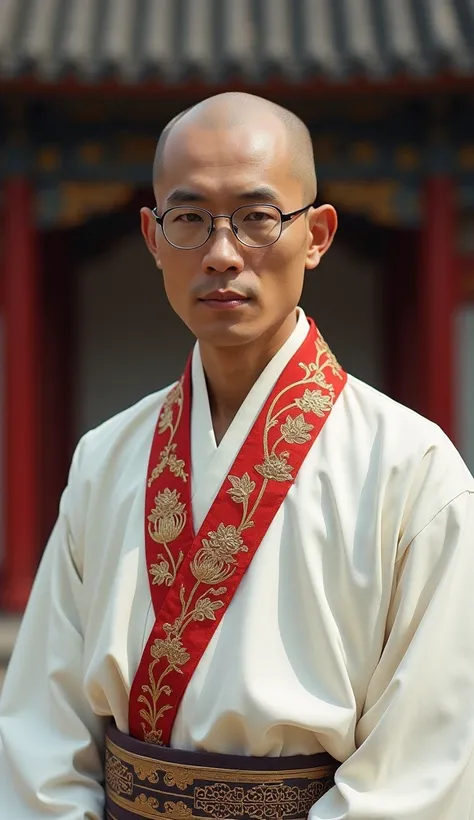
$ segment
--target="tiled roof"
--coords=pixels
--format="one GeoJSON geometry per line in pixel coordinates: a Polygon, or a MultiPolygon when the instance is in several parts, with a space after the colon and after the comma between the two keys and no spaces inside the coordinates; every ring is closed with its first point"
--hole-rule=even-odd
{"type": "Polygon", "coordinates": [[[389,78],[395,75],[433,76],[446,71],[462,75],[474,74],[474,0],[0,0],[0,77],[34,76],[48,80],[71,76],[88,81],[111,77],[127,83],[156,80],[167,83],[201,80],[212,83],[234,80],[260,84],[275,75],[290,82],[317,77],[340,82],[356,77],[389,78]]]}

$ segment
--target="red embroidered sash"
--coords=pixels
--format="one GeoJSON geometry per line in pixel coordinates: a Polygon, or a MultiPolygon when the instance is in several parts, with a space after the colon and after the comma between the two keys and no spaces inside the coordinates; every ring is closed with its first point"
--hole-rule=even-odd
{"type": "Polygon", "coordinates": [[[129,731],[132,736],[148,742],[169,745],[173,725],[179,704],[190,679],[254,555],[345,384],[347,377],[310,319],[310,329],[303,343],[285,367],[253,425],[198,533],[193,535],[190,482],[191,376],[190,360],[181,380],[169,393],[160,412],[150,453],[145,504],[145,539],[151,594],[156,619],[131,688],[129,707],[129,731]]]}

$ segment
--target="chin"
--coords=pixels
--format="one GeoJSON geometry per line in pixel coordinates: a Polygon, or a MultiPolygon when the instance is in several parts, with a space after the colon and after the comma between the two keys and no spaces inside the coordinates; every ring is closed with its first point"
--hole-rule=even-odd
{"type": "Polygon", "coordinates": [[[225,325],[221,322],[213,322],[208,324],[191,327],[192,331],[198,340],[207,344],[217,347],[233,347],[248,344],[260,337],[264,329],[258,327],[256,322],[235,322],[225,325]]]}

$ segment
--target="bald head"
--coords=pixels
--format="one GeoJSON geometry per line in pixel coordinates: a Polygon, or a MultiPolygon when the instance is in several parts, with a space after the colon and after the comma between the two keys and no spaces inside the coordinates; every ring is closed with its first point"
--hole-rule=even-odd
{"type": "Polygon", "coordinates": [[[166,145],[173,132],[184,127],[196,128],[213,131],[245,127],[261,131],[273,132],[278,126],[283,127],[286,140],[286,149],[291,173],[301,181],[306,201],[315,200],[317,187],[312,141],[309,130],[302,120],[290,111],[268,100],[253,95],[237,92],[228,92],[211,97],[184,111],[171,120],[162,132],[157,145],[153,168],[153,183],[159,180],[166,165],[166,145]]]}

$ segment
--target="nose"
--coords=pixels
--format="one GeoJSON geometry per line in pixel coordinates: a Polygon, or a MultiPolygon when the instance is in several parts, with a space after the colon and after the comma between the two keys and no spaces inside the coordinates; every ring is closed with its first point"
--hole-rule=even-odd
{"type": "Polygon", "coordinates": [[[244,266],[244,262],[240,248],[240,244],[234,235],[229,224],[228,220],[218,220],[215,225],[215,228],[206,245],[206,252],[202,261],[203,271],[209,274],[218,273],[223,273],[227,271],[240,272],[244,266]]]}

